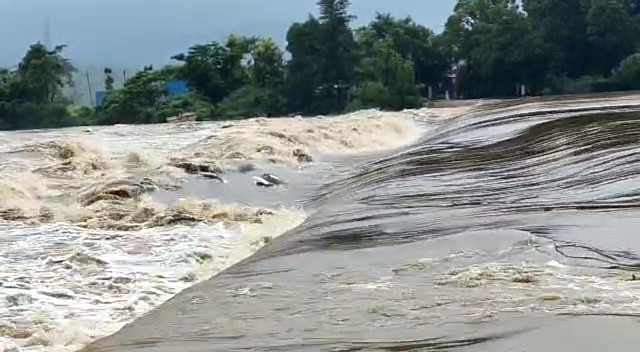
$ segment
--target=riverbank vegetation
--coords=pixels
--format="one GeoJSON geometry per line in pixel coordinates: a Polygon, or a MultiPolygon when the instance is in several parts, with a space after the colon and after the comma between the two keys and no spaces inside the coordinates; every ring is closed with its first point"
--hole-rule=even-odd
{"type": "Polygon", "coordinates": [[[640,0],[523,0],[520,5],[511,0],[459,0],[442,33],[438,34],[408,18],[395,18],[387,14],[379,14],[366,26],[353,29],[348,0],[318,0],[318,14],[291,25],[286,35],[287,48],[280,48],[271,38],[230,36],[223,42],[212,42],[195,45],[172,57],[174,63],[162,68],[146,67],[128,79],[121,88],[114,90],[112,72],[108,67],[104,71],[106,96],[98,107],[77,107],[61,92],[72,83],[73,65],[64,55],[64,46],[48,48],[39,43],[32,45],[15,69],[0,69],[0,128],[4,130],[101,124],[165,122],[166,117],[187,111],[196,113],[200,120],[236,119],[264,115],[272,116],[332,114],[364,108],[395,110],[423,106],[429,97],[476,98],[500,98],[517,96],[635,89],[640,80],[640,0]],[[185,80],[190,91],[177,96],[169,96],[164,84],[168,80],[185,80]]]}

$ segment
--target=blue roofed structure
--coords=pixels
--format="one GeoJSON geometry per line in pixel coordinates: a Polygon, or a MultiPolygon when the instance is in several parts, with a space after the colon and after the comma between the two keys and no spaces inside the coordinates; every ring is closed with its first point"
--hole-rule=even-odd
{"type": "Polygon", "coordinates": [[[99,106],[106,95],[108,93],[105,91],[95,91],[95,105],[96,107],[99,106]]]}
{"type": "MultiPolygon", "coordinates": [[[[186,81],[178,80],[170,80],[165,82],[165,88],[167,91],[169,97],[176,96],[187,93],[188,89],[186,81]]],[[[94,95],[95,103],[96,107],[100,105],[102,101],[107,94],[107,91],[95,91],[94,95]]]]}
{"type": "Polygon", "coordinates": [[[186,81],[178,80],[170,80],[165,83],[165,87],[170,97],[187,93],[188,90],[186,81]]]}

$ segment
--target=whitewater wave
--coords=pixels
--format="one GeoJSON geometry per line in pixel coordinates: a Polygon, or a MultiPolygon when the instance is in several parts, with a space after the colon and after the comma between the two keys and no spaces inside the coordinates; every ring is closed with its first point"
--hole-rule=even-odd
{"type": "MultiPolygon", "coordinates": [[[[575,96],[485,103],[446,121],[435,121],[418,142],[402,151],[355,166],[340,179],[322,188],[304,205],[314,211],[301,225],[274,240],[258,252],[207,281],[192,287],[113,335],[91,345],[86,351],[130,350],[163,351],[175,349],[232,351],[247,350],[315,351],[320,350],[425,350],[479,348],[500,352],[504,346],[537,346],[535,330],[544,329],[560,349],[570,349],[576,334],[551,334],[554,327],[577,320],[581,331],[598,331],[603,325],[583,316],[629,316],[640,312],[637,270],[640,248],[636,239],[639,176],[640,100],[637,96],[612,95],[596,97],[575,96]],[[150,341],[146,345],[132,347],[133,341],[150,341]]],[[[618,328],[608,333],[624,339],[626,333],[618,328]]],[[[614,326],[628,327],[621,319],[614,326]]]]}
{"type": "Polygon", "coordinates": [[[6,342],[29,350],[68,351],[80,348],[96,338],[110,334],[182,290],[213,275],[247,257],[279,235],[303,222],[308,213],[294,202],[300,195],[290,188],[306,182],[313,186],[320,184],[312,172],[296,174],[299,166],[317,164],[324,154],[353,154],[379,151],[400,146],[417,138],[423,129],[414,120],[437,119],[437,114],[424,112],[386,113],[371,110],[344,116],[312,119],[257,119],[228,125],[196,123],[186,125],[122,126],[44,131],[30,131],[4,135],[9,142],[2,147],[0,183],[0,255],[3,271],[0,275],[0,335],[9,338],[6,342]],[[295,178],[281,189],[266,191],[257,189],[253,184],[234,185],[247,180],[232,175],[270,171],[274,163],[293,170],[285,176],[295,178]],[[293,198],[266,206],[217,199],[214,193],[237,192],[254,192],[254,198],[277,199],[269,194],[280,194],[282,199],[293,198]],[[232,180],[228,185],[198,176],[214,172],[232,180]],[[203,195],[213,193],[214,197],[198,195],[198,186],[203,195]]]}
{"type": "Polygon", "coordinates": [[[333,117],[303,118],[259,118],[226,124],[219,132],[193,144],[184,149],[185,157],[191,157],[216,160],[234,159],[245,160],[267,160],[273,163],[297,166],[302,163],[308,163],[325,154],[338,154],[382,151],[402,146],[418,138],[421,132],[410,114],[384,112],[376,110],[365,110],[354,113],[333,117]]]}

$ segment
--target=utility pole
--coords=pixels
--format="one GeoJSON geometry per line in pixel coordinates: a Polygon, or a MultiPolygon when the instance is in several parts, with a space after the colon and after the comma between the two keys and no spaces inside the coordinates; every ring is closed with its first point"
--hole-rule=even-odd
{"type": "Polygon", "coordinates": [[[92,87],[90,78],[89,71],[86,71],[85,74],[87,83],[87,87],[91,103],[91,106],[96,107],[95,96],[94,98],[92,87]]]}
{"type": "Polygon", "coordinates": [[[45,25],[44,36],[44,44],[48,50],[49,50],[53,49],[51,36],[50,23],[50,19],[51,18],[47,17],[45,25]]]}

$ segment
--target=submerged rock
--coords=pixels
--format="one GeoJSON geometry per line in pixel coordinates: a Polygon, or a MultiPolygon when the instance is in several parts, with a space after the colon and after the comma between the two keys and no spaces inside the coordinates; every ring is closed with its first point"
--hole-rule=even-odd
{"type": "Polygon", "coordinates": [[[276,176],[272,174],[268,173],[263,173],[262,175],[253,177],[254,180],[256,185],[260,187],[273,187],[271,186],[286,184],[283,180],[276,176]]]}
{"type": "Polygon", "coordinates": [[[310,155],[299,148],[295,148],[292,153],[295,158],[296,156],[297,161],[301,163],[308,163],[313,161],[313,159],[310,155]]]}
{"type": "Polygon", "coordinates": [[[134,186],[128,185],[115,186],[117,187],[104,188],[98,193],[85,200],[83,203],[84,207],[103,200],[115,200],[132,199],[137,198],[139,193],[140,189],[134,186]]]}
{"type": "Polygon", "coordinates": [[[217,180],[221,182],[222,183],[227,183],[227,181],[221,177],[221,176],[216,173],[208,172],[202,172],[198,174],[205,178],[217,180]]]}
{"type": "Polygon", "coordinates": [[[256,169],[256,166],[252,164],[247,163],[238,166],[237,171],[240,173],[247,173],[256,169]]]}
{"type": "Polygon", "coordinates": [[[220,166],[208,163],[197,163],[185,161],[173,161],[169,164],[174,167],[179,168],[190,174],[197,174],[205,172],[212,173],[223,173],[224,171],[220,166]]]}
{"type": "Polygon", "coordinates": [[[153,181],[147,178],[143,178],[139,180],[135,180],[127,179],[114,181],[90,190],[80,197],[83,205],[87,206],[102,200],[116,200],[139,199],[142,194],[157,190],[158,188],[153,181]]]}

